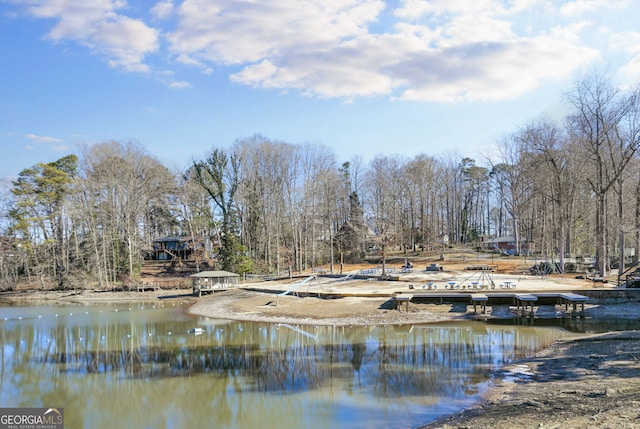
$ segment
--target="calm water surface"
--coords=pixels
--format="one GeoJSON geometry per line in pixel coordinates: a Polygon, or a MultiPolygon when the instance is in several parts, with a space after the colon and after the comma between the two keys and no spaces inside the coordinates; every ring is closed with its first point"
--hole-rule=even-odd
{"type": "Polygon", "coordinates": [[[474,322],[392,327],[330,327],[218,321],[184,315],[184,303],[164,303],[76,306],[0,306],[1,349],[0,362],[0,407],[64,407],[66,428],[263,428],[412,428],[468,406],[487,388],[492,372],[504,364],[532,353],[567,335],[565,329],[525,326],[491,326],[474,322]]]}

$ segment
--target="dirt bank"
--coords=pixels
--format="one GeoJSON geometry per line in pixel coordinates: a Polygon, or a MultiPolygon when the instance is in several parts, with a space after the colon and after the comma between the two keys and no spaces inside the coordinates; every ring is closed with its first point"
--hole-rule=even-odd
{"type": "Polygon", "coordinates": [[[276,323],[283,323],[329,325],[357,325],[414,324],[435,322],[460,319],[466,317],[466,306],[440,305],[423,305],[412,308],[409,312],[396,310],[388,297],[373,298],[361,297],[347,297],[336,299],[300,298],[291,295],[281,296],[273,294],[255,292],[238,289],[206,296],[194,303],[188,311],[192,314],[214,318],[253,321],[264,321],[276,323]]]}
{"type": "Polygon", "coordinates": [[[24,290],[0,292],[0,300],[11,302],[24,302],[39,305],[45,305],[60,302],[85,303],[114,302],[141,302],[163,300],[175,300],[192,302],[196,300],[192,295],[190,290],[162,290],[138,292],[134,291],[87,290],[83,289],[76,290],[65,290],[61,291],[53,290],[24,290]]]}
{"type": "Polygon", "coordinates": [[[614,333],[561,341],[532,358],[511,364],[496,374],[495,386],[483,401],[474,408],[423,427],[431,429],[472,428],[476,429],[563,428],[640,428],[640,333],[635,331],[614,333]]]}

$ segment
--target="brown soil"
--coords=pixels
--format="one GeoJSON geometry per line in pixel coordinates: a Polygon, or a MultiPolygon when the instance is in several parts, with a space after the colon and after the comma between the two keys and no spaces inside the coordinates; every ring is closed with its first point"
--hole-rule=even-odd
{"type": "Polygon", "coordinates": [[[255,292],[238,289],[230,290],[201,298],[190,307],[189,312],[216,318],[252,321],[266,321],[276,323],[288,323],[326,325],[369,325],[426,323],[466,318],[468,309],[449,305],[423,305],[411,307],[409,312],[396,310],[391,305],[389,298],[376,298],[348,297],[336,299],[299,298],[290,295],[280,296],[273,294],[255,292]]]}
{"type": "Polygon", "coordinates": [[[523,428],[640,428],[640,332],[621,332],[559,342],[530,359],[518,362],[503,368],[496,378],[495,386],[484,400],[474,408],[423,427],[430,428],[518,429],[523,428]]]}

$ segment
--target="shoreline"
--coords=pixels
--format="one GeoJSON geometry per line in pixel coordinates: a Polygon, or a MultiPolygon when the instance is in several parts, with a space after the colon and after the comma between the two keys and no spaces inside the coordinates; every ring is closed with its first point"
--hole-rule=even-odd
{"type": "MultiPolygon", "coordinates": [[[[278,290],[260,291],[241,287],[229,289],[200,297],[194,297],[189,289],[166,289],[140,292],[134,291],[88,290],[83,289],[62,291],[38,290],[0,292],[0,300],[12,302],[48,303],[57,302],[87,303],[137,301],[180,301],[189,303],[188,314],[215,319],[276,323],[353,326],[418,324],[467,320],[512,319],[521,318],[506,306],[494,306],[487,315],[472,313],[470,304],[462,303],[423,303],[411,305],[408,311],[403,307],[397,310],[392,300],[393,290],[398,290],[396,285],[378,295],[353,293],[333,298],[308,296],[298,297],[291,295],[282,296],[278,290]]],[[[584,315],[571,319],[616,319],[622,322],[640,320],[640,294],[632,300],[622,302],[602,300],[601,304],[586,304],[584,315]]],[[[563,318],[561,311],[554,311],[553,306],[540,306],[536,311],[535,319],[552,319],[563,318]]]]}
{"type": "MultiPolygon", "coordinates": [[[[555,343],[533,356],[507,364],[495,373],[490,387],[480,400],[471,407],[420,427],[424,429],[483,428],[492,429],[512,429],[538,427],[602,428],[611,427],[640,427],[640,344],[640,331],[618,331],[601,334],[576,335],[555,343]]],[[[466,305],[446,304],[420,304],[408,312],[396,310],[385,305],[391,299],[387,296],[365,298],[353,296],[336,299],[302,298],[250,291],[239,288],[198,298],[193,297],[188,289],[163,290],[152,292],[70,291],[25,291],[0,293],[0,300],[20,303],[47,304],[58,302],[90,304],[95,303],[170,300],[190,303],[186,312],[195,316],[219,319],[274,323],[357,326],[437,323],[472,320],[466,305]]],[[[585,312],[589,318],[618,318],[622,315],[631,320],[637,320],[640,310],[640,302],[591,306],[585,312]]]]}
{"type": "Polygon", "coordinates": [[[640,383],[636,382],[640,374],[639,351],[640,343],[640,331],[621,331],[612,333],[594,334],[560,340],[530,358],[519,360],[506,365],[497,372],[490,388],[476,404],[458,413],[444,417],[420,427],[420,429],[455,429],[464,428],[487,429],[572,428],[626,428],[640,427],[640,383]]]}
{"type": "Polygon", "coordinates": [[[281,296],[265,293],[241,290],[230,290],[199,300],[191,305],[187,311],[190,314],[204,317],[243,321],[274,323],[347,326],[395,325],[433,323],[460,320],[469,320],[465,311],[457,310],[455,305],[448,304],[438,305],[424,305],[422,311],[403,312],[392,308],[389,297],[345,297],[333,299],[325,299],[312,297],[300,298],[293,296],[281,296]]]}

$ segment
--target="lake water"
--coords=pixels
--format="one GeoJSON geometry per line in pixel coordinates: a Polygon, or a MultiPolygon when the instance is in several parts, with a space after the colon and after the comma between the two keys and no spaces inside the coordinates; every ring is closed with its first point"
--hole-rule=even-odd
{"type": "Polygon", "coordinates": [[[468,406],[488,387],[493,372],[506,363],[531,354],[568,334],[565,330],[551,327],[515,326],[493,326],[477,322],[406,326],[348,327],[311,326],[219,321],[184,315],[186,304],[167,302],[142,304],[41,306],[0,306],[0,322],[2,346],[0,361],[0,407],[64,407],[66,428],[205,428],[412,428],[468,406]]]}

